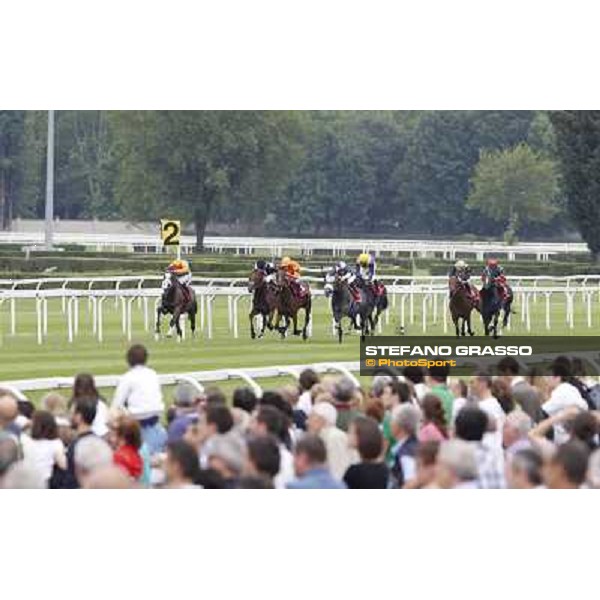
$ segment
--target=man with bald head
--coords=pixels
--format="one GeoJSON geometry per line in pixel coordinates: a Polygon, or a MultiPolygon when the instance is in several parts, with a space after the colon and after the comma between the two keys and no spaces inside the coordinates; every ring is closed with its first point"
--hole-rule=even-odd
{"type": "Polygon", "coordinates": [[[18,415],[18,403],[13,393],[6,389],[0,388],[0,431],[5,431],[16,436],[20,434],[19,428],[16,426],[15,421],[18,415]]]}

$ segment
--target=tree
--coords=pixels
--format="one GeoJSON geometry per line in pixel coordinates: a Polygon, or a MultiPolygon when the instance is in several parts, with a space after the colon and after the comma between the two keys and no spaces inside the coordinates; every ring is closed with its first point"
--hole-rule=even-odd
{"type": "Polygon", "coordinates": [[[403,210],[400,220],[407,230],[436,235],[460,235],[468,231],[489,233],[494,224],[480,215],[472,214],[469,220],[465,219],[464,204],[469,192],[469,180],[478,161],[482,149],[502,149],[511,147],[526,139],[533,113],[529,111],[432,111],[423,115],[410,139],[405,158],[393,174],[398,186],[399,204],[403,210]]]}
{"type": "Polygon", "coordinates": [[[555,130],[557,151],[563,177],[563,188],[565,193],[568,212],[596,260],[600,260],[600,111],[550,111],[550,118],[555,130]]]}
{"type": "Polygon", "coordinates": [[[24,131],[24,111],[0,111],[0,229],[4,230],[9,228],[12,221],[18,188],[20,184],[24,131]]]}
{"type": "Polygon", "coordinates": [[[535,222],[547,222],[559,211],[554,201],[558,193],[558,181],[554,161],[535,152],[524,142],[511,149],[496,151],[482,151],[479,163],[476,167],[471,182],[471,192],[467,200],[467,208],[477,209],[494,220],[505,225],[507,242],[515,238],[520,223],[525,219],[535,222]]]}
{"type": "Polygon", "coordinates": [[[127,214],[135,218],[178,217],[195,225],[197,247],[201,250],[207,222],[220,203],[238,206],[238,216],[250,215],[270,197],[285,183],[296,164],[300,153],[303,131],[301,114],[281,111],[137,111],[112,114],[113,130],[117,139],[121,166],[118,196],[127,214]]]}

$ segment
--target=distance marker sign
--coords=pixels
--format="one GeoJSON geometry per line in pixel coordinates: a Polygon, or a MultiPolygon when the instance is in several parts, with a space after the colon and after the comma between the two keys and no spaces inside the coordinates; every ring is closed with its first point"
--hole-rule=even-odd
{"type": "Polygon", "coordinates": [[[163,219],[161,221],[161,237],[164,246],[174,245],[175,246],[179,246],[181,233],[181,223],[179,220],[163,219]]]}

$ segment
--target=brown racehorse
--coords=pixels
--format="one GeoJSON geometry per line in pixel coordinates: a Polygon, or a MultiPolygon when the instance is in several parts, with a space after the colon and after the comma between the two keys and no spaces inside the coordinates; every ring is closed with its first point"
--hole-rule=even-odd
{"type": "Polygon", "coordinates": [[[465,327],[470,336],[474,335],[471,325],[471,313],[475,307],[479,311],[478,302],[476,305],[470,294],[468,287],[468,283],[461,282],[456,276],[452,276],[449,281],[450,295],[449,307],[456,332],[457,337],[466,336],[465,327]]]}
{"type": "Polygon", "coordinates": [[[277,315],[274,325],[276,326],[282,337],[285,337],[291,319],[293,326],[293,335],[301,335],[305,341],[308,336],[307,331],[311,316],[312,298],[309,286],[302,297],[298,296],[295,292],[293,288],[295,284],[287,274],[284,269],[279,269],[277,273],[277,286],[278,290],[276,311],[277,315]],[[303,309],[305,312],[304,324],[302,330],[298,329],[298,312],[303,309]],[[279,324],[282,316],[284,320],[284,325],[282,328],[279,324]]]}
{"type": "Polygon", "coordinates": [[[250,334],[252,339],[256,338],[256,332],[254,326],[254,317],[261,314],[262,320],[262,325],[258,336],[259,338],[264,335],[266,327],[272,329],[272,323],[273,315],[277,307],[277,288],[275,283],[267,282],[265,272],[259,269],[255,269],[250,275],[248,283],[248,291],[253,294],[251,310],[249,314],[250,326],[250,334]]]}

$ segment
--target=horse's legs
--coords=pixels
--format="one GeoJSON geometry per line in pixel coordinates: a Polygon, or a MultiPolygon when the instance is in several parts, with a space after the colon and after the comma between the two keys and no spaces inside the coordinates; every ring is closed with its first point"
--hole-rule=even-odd
{"type": "Polygon", "coordinates": [[[298,328],[298,311],[295,311],[292,316],[293,330],[293,334],[296,335],[300,335],[302,332],[298,328]]]}
{"type": "Polygon", "coordinates": [[[474,335],[474,331],[472,330],[471,323],[471,313],[469,313],[466,319],[467,327],[468,332],[470,336],[473,336],[474,335]]]}
{"type": "Polygon", "coordinates": [[[155,339],[158,339],[160,336],[161,314],[162,316],[162,307],[159,306],[157,309],[156,314],[155,336],[155,339]]]}
{"type": "Polygon", "coordinates": [[[256,335],[254,324],[255,310],[254,308],[250,311],[249,315],[250,327],[250,335],[251,339],[255,339],[256,335]]]}
{"type": "Polygon", "coordinates": [[[195,337],[196,325],[196,308],[192,307],[188,313],[189,320],[192,337],[195,337]]]}
{"type": "Polygon", "coordinates": [[[179,338],[181,338],[182,334],[179,322],[181,311],[182,309],[176,308],[173,313],[172,317],[169,324],[170,328],[168,333],[168,337],[172,337],[173,331],[177,331],[176,332],[179,338]]]}

